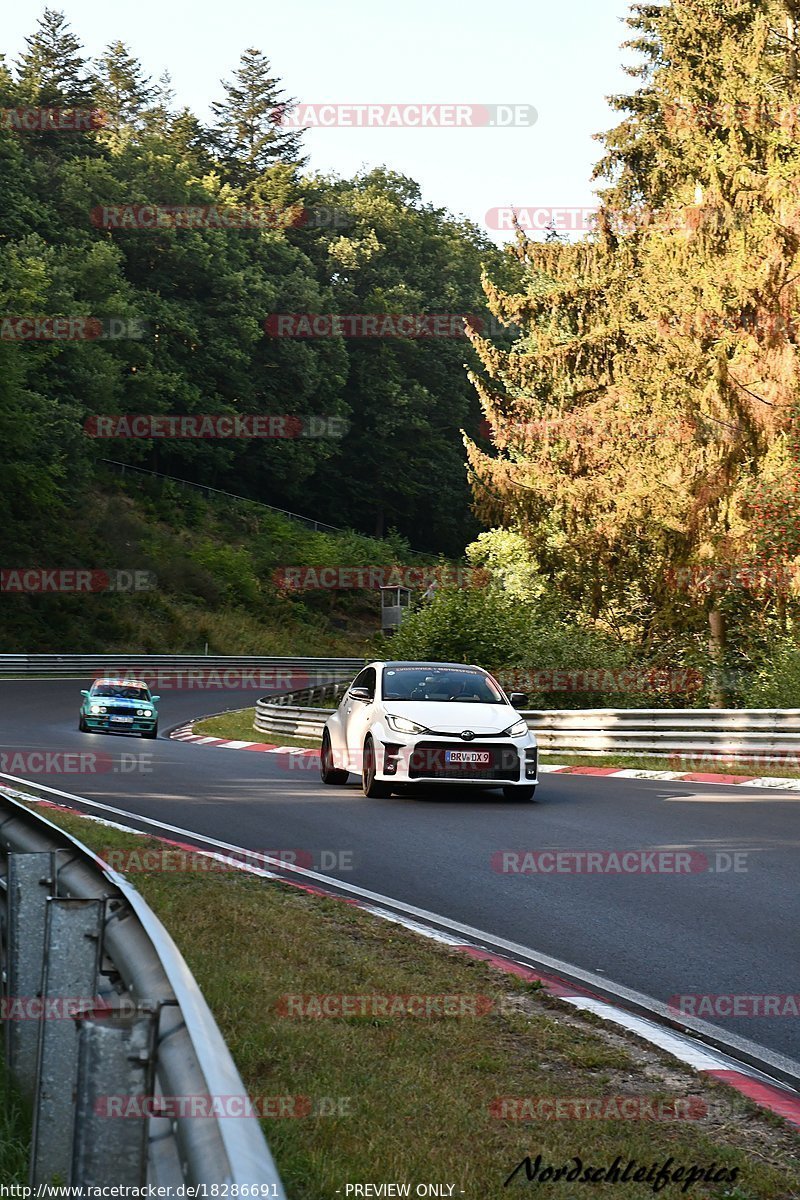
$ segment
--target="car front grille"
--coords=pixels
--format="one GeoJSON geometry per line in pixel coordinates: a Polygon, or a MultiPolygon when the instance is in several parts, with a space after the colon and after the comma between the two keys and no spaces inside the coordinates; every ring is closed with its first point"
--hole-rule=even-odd
{"type": "Polygon", "coordinates": [[[477,780],[518,781],[520,777],[520,759],[516,748],[477,742],[454,742],[424,741],[416,744],[409,761],[409,778],[477,780]],[[447,763],[446,752],[454,750],[489,752],[490,760],[487,764],[447,763]]]}

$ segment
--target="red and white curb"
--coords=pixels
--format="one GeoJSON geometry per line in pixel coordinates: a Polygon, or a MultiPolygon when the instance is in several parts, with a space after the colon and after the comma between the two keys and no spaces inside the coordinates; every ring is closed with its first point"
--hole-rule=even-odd
{"type": "Polygon", "coordinates": [[[264,743],[251,741],[227,739],[193,734],[191,724],[182,727],[174,731],[169,735],[171,739],[202,745],[228,749],[255,751],[253,752],[294,754],[300,757],[320,757],[317,750],[292,746],[283,746],[273,743],[264,743]]]}
{"type": "MultiPolygon", "coordinates": [[[[730,786],[745,785],[749,787],[787,790],[800,792],[800,779],[773,777],[749,777],[719,773],[692,772],[688,773],[643,769],[562,765],[539,762],[539,774],[551,773],[631,779],[645,779],[730,786]]],[[[191,723],[169,734],[172,739],[226,749],[245,750],[257,752],[291,754],[299,757],[318,757],[318,750],[249,741],[225,739],[194,734],[191,723]]]]}
{"type": "Polygon", "coordinates": [[[484,962],[495,969],[541,986],[548,995],[620,1027],[664,1051],[701,1074],[726,1084],[800,1130],[800,1093],[773,1082],[756,1069],[653,1020],[630,1011],[554,973],[533,968],[506,955],[490,951],[460,932],[448,933],[432,924],[434,920],[458,930],[457,923],[337,880],[327,880],[338,888],[355,893],[350,897],[318,885],[287,879],[285,875],[230,856],[258,857],[270,865],[325,882],[326,877],[299,866],[288,868],[278,860],[161,822],[51,788],[35,785],[39,790],[63,799],[70,799],[108,813],[131,817],[143,824],[175,832],[218,847],[217,851],[202,849],[192,842],[169,838],[86,813],[70,805],[39,798],[0,784],[0,792],[22,801],[68,811],[99,824],[219,861],[226,867],[276,881],[311,894],[351,904],[379,918],[393,922],[449,948],[484,962]],[[408,915],[392,907],[384,907],[379,901],[408,910],[408,915]]]}

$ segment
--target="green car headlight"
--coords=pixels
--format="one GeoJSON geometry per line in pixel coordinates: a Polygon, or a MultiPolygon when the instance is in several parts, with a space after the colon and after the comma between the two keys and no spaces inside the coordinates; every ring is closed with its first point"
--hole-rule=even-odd
{"type": "Polygon", "coordinates": [[[98,714],[102,711],[100,706],[96,704],[92,704],[90,707],[90,712],[93,714],[98,714]]]}

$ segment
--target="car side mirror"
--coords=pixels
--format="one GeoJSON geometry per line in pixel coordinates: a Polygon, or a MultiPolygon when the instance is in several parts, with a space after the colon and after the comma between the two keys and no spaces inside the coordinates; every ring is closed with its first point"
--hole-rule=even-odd
{"type": "Polygon", "coordinates": [[[348,695],[350,699],[365,703],[371,702],[372,696],[369,689],[365,687],[356,687],[350,689],[348,695]]]}
{"type": "Polygon", "coordinates": [[[152,695],[151,698],[151,702],[155,704],[156,703],[161,700],[160,699],[160,695],[152,695]]]}
{"type": "Polygon", "coordinates": [[[527,694],[519,692],[511,692],[509,698],[511,706],[519,710],[527,708],[530,702],[529,697],[527,694]]]}
{"type": "Polygon", "coordinates": [[[88,698],[89,694],[89,690],[81,690],[81,694],[83,697],[88,698]]]}

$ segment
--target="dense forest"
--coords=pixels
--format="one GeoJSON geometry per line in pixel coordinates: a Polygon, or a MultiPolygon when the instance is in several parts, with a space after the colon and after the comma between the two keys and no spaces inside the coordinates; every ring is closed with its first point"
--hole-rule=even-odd
{"type": "Polygon", "coordinates": [[[484,264],[512,283],[513,266],[474,225],[423,202],[417,183],[381,166],[348,180],[307,173],[301,134],[275,121],[287,101],[267,57],[247,48],[213,104],[213,126],[205,127],[187,108],[175,106],[168,78],[153,83],[127,46],[117,42],[90,62],[63,15],[47,9],[17,61],[0,65],[0,307],[5,320],[0,339],[0,439],[5,460],[2,525],[16,522],[15,552],[25,550],[28,518],[63,512],[93,479],[98,458],[120,460],[200,482],[380,537],[394,527],[422,549],[458,554],[478,526],[471,514],[461,430],[476,431],[481,413],[462,366],[472,354],[461,315],[489,318],[480,280],[484,264]],[[298,417],[313,436],[214,438],[90,437],[91,418],[112,414],[282,416],[298,417]],[[284,314],[448,314],[447,336],[319,336],[282,336],[275,317],[284,314]],[[79,337],[25,338],[19,318],[92,318],[79,337]],[[35,126],[30,111],[58,114],[61,127],[35,126]]]}
{"type": "MultiPolygon", "coordinates": [[[[379,165],[347,180],[309,171],[300,131],[274,118],[293,106],[266,56],[249,48],[220,88],[209,127],[174,102],[167,77],[154,84],[121,42],[90,62],[62,16],[47,9],[18,61],[0,69],[0,286],[4,323],[0,346],[0,440],[6,462],[0,502],[9,562],[20,561],[55,528],[82,528],[100,485],[107,528],[114,520],[103,460],[111,458],[219,488],[353,529],[366,540],[343,542],[342,560],[388,562],[416,550],[467,560],[490,586],[442,592],[397,635],[398,653],[470,658],[493,668],[614,668],[685,672],[682,681],[559,697],[543,682],[536,703],[799,703],[800,663],[796,642],[800,572],[797,345],[800,262],[800,6],[793,0],[676,0],[630,7],[631,93],[612,98],[620,123],[600,138],[597,218],[592,232],[572,242],[554,232],[498,249],[472,223],[426,204],[417,183],[379,165]],[[269,438],[97,438],[100,418],[135,414],[290,418],[323,431],[322,436],[269,438]],[[82,340],[14,340],[15,318],[91,318],[94,337],[82,340]],[[20,115],[32,108],[97,112],[88,129],[26,128],[20,115]],[[399,315],[446,330],[445,336],[417,336],[399,315]],[[389,336],[365,336],[364,318],[387,323],[389,336]],[[305,336],[316,313],[327,335],[305,336]]],[[[186,580],[230,552],[239,563],[196,586],[224,592],[224,606],[277,604],[265,574],[275,562],[317,561],[286,536],[261,539],[254,558],[244,522],[236,547],[199,550],[196,511],[185,535],[186,580]],[[251,583],[224,591],[240,569],[251,583]]],[[[136,546],[147,546],[147,510],[136,511],[136,546]]],[[[321,562],[337,559],[336,541],[316,546],[321,562]]],[[[220,632],[215,648],[234,651],[240,642],[220,632]]]]}

